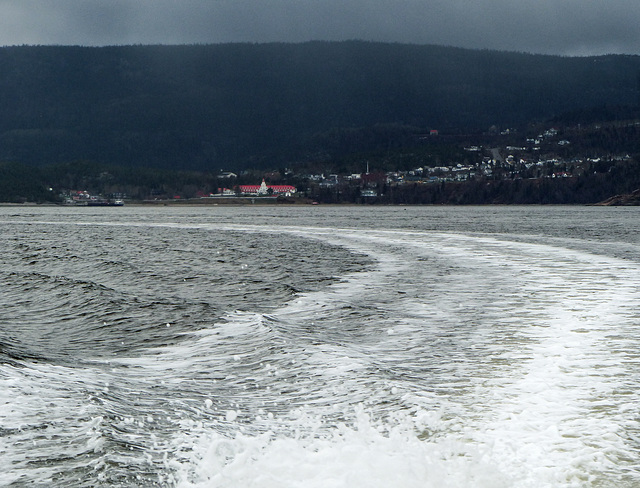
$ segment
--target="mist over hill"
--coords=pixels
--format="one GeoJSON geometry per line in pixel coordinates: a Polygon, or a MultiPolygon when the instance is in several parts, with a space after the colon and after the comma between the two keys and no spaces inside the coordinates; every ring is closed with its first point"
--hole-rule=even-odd
{"type": "Polygon", "coordinates": [[[491,126],[504,127],[521,125],[595,107],[639,104],[640,57],[619,55],[574,58],[441,47],[352,41],[291,44],[228,44],[220,45],[92,47],[30,46],[0,48],[0,160],[40,165],[81,160],[135,167],[206,170],[275,167],[333,152],[363,151],[381,144],[402,144],[403,139],[433,129],[454,133],[483,132],[491,126]]]}

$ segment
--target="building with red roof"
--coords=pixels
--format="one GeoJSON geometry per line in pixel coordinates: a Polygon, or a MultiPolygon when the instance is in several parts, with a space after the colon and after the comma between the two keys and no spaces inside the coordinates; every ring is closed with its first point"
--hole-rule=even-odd
{"type": "Polygon", "coordinates": [[[240,193],[244,195],[265,196],[270,194],[275,195],[281,195],[290,196],[297,191],[296,187],[291,185],[267,185],[264,179],[260,185],[239,185],[240,193]]]}

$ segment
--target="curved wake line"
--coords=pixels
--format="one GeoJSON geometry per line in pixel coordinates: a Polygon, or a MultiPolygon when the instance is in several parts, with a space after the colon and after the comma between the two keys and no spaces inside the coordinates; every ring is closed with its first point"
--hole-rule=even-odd
{"type": "MultiPolygon", "coordinates": [[[[376,342],[377,352],[398,353],[418,328],[432,326],[433,311],[425,312],[425,305],[447,312],[434,298],[422,303],[416,298],[389,300],[389,287],[406,287],[396,276],[414,270],[424,258],[435,269],[448,269],[445,288],[431,290],[444,302],[455,308],[451,302],[468,293],[471,305],[504,306],[495,328],[485,327],[485,342],[506,341],[475,345],[485,348],[484,371],[477,372],[464,398],[435,398],[415,388],[407,388],[403,400],[417,414],[438,407],[452,410],[463,419],[455,431],[437,435],[460,447],[471,441],[474,450],[509,481],[507,486],[573,486],[586,471],[591,481],[610,472],[624,484],[619,465],[639,452],[631,437],[638,432],[638,425],[629,415],[629,406],[638,400],[635,390],[625,387],[625,379],[638,363],[637,357],[625,355],[630,348],[616,343],[615,334],[628,340],[625,329],[632,327],[628,320],[638,309],[638,266],[621,260],[548,246],[459,234],[286,227],[277,230],[316,239],[364,253],[378,261],[375,269],[363,274],[355,274],[321,292],[300,296],[272,314],[282,324],[323,322],[326,333],[337,303],[350,306],[367,296],[375,296],[403,318],[383,326],[379,331],[397,340],[395,344],[376,342]],[[475,284],[464,281],[466,276],[474,276],[476,286],[493,286],[492,290],[471,292],[475,284]],[[491,300],[485,296],[490,292],[503,294],[491,300]]],[[[315,370],[324,370],[327,377],[348,374],[346,390],[362,390],[357,378],[366,369],[368,349],[361,344],[342,342],[317,346],[304,360],[315,370]],[[341,362],[346,370],[334,369],[341,362]]],[[[271,233],[272,229],[256,226],[215,225],[215,229],[271,233]]],[[[429,273],[423,269],[415,275],[423,285],[429,283],[429,273]]],[[[640,477],[633,466],[629,466],[632,481],[640,477]]],[[[262,450],[276,449],[277,442],[264,445],[262,450]]],[[[384,397],[372,384],[369,391],[384,397]]],[[[465,319],[458,311],[455,320],[465,319]]],[[[467,446],[461,450],[471,456],[467,446]]]]}
{"type": "MultiPolygon", "coordinates": [[[[281,227],[276,231],[319,240],[373,257],[377,264],[366,272],[350,274],[321,291],[298,295],[268,316],[236,312],[181,345],[155,349],[153,356],[115,360],[114,364],[128,365],[130,382],[144,375],[178,382],[186,370],[217,368],[232,376],[218,380],[243,405],[219,407],[223,418],[195,430],[193,438],[184,440],[196,453],[169,463],[182,486],[228,486],[260,478],[266,486],[327,486],[327,476],[343,480],[350,467],[362,478],[351,478],[352,486],[378,486],[393,482],[391,468],[404,472],[403,486],[591,486],[632,486],[640,480],[637,463],[640,431],[633,407],[640,399],[632,376],[639,362],[634,331],[639,311],[640,266],[623,260],[550,246],[453,233],[281,227]],[[284,459],[293,459],[306,470],[279,471],[284,459]],[[338,405],[344,424],[330,424],[336,417],[333,405],[338,405]],[[258,418],[247,414],[255,408],[265,410],[258,418]],[[384,466],[383,472],[373,476],[372,466],[384,466]],[[319,419],[325,419],[322,428],[313,430],[319,419]],[[229,363],[229,350],[237,352],[229,363]]],[[[109,224],[73,223],[77,225],[113,225],[188,228],[274,233],[269,227],[207,224],[109,224]]]]}

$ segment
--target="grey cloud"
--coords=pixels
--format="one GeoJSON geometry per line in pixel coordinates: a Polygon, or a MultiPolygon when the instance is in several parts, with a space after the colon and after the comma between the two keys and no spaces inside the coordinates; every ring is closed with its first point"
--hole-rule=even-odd
{"type": "Polygon", "coordinates": [[[55,0],[0,0],[0,44],[73,44],[96,45],[141,43],[145,44],[208,43],[247,41],[254,42],[361,39],[378,41],[444,45],[557,54],[640,53],[640,3],[635,0],[464,0],[55,0]]]}

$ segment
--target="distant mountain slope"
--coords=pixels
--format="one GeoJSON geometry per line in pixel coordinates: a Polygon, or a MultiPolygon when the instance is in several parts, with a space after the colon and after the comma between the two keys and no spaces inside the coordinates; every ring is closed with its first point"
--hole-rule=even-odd
{"type": "Polygon", "coordinates": [[[334,129],[393,124],[428,129],[486,130],[490,125],[515,125],[589,107],[638,103],[640,56],[615,56],[572,58],[439,47],[350,41],[294,44],[239,44],[179,46],[71,47],[30,46],[0,48],[0,159],[39,164],[85,159],[124,165],[201,169],[278,163],[318,150],[318,135],[334,129]]]}

